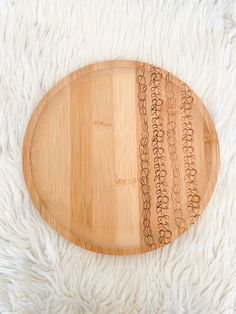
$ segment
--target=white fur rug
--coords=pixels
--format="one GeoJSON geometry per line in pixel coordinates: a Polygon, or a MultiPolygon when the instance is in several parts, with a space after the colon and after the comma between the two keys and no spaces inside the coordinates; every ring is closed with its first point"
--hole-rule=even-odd
{"type": "Polygon", "coordinates": [[[236,1],[212,0],[159,0],[98,0],[0,0],[0,313],[102,313],[123,313],[200,314],[218,313],[231,314],[236,313],[236,25],[236,1]],[[177,75],[192,87],[205,104],[212,116],[219,136],[221,153],[221,165],[219,179],[213,196],[207,208],[197,224],[186,234],[169,246],[154,252],[136,256],[118,257],[95,254],[68,243],[45,224],[31,203],[24,184],[21,165],[21,148],[25,128],[32,112],[43,95],[60,79],[72,71],[87,64],[107,59],[137,59],[160,66],[177,75]]]}

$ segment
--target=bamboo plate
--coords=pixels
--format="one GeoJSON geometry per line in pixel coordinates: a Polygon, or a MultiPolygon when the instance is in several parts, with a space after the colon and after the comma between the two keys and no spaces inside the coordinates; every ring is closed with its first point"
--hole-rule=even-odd
{"type": "Polygon", "coordinates": [[[219,151],[217,135],[212,121],[202,102],[187,85],[174,76],[164,70],[151,65],[132,61],[108,61],[87,66],[69,75],[48,92],[36,109],[31,118],[25,135],[23,149],[23,168],[26,184],[33,202],[45,220],[59,233],[72,242],[92,251],[111,254],[131,254],[149,251],[163,246],[171,242],[187,230],[197,219],[209,201],[215,185],[219,164],[219,151]]]}

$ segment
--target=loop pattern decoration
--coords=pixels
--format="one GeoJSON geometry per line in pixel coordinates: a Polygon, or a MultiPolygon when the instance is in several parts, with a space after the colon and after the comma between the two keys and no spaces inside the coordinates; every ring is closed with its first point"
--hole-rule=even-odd
{"type": "Polygon", "coordinates": [[[181,86],[181,106],[180,106],[182,126],[182,148],[184,155],[185,182],[187,194],[187,207],[190,218],[190,223],[193,224],[199,216],[200,206],[201,199],[198,192],[197,179],[197,172],[195,162],[194,146],[193,145],[194,131],[192,122],[193,118],[192,113],[192,108],[194,103],[194,99],[190,89],[186,84],[182,83],[181,86]]]}
{"type": "Polygon", "coordinates": [[[182,204],[181,195],[181,183],[180,172],[178,164],[177,145],[176,133],[177,123],[177,106],[173,88],[173,83],[169,74],[167,74],[165,78],[165,92],[166,96],[167,116],[167,140],[169,153],[170,157],[173,176],[173,183],[172,188],[171,197],[173,204],[173,210],[175,218],[175,222],[178,229],[178,234],[183,233],[186,229],[186,224],[185,220],[183,216],[182,204]]]}
{"type": "Polygon", "coordinates": [[[151,215],[151,204],[150,183],[150,179],[149,177],[150,173],[149,150],[149,135],[148,124],[147,101],[147,85],[145,75],[145,66],[143,65],[137,64],[136,71],[136,79],[138,91],[138,104],[140,117],[141,127],[141,135],[139,147],[140,167],[140,183],[142,195],[143,205],[143,209],[142,213],[143,217],[143,227],[144,239],[147,246],[151,248],[155,248],[155,243],[151,227],[150,217],[151,215]]]}
{"type": "Polygon", "coordinates": [[[167,172],[165,162],[165,154],[164,145],[165,133],[164,129],[162,113],[163,107],[163,100],[161,94],[161,81],[163,76],[157,67],[151,65],[150,70],[150,83],[149,81],[151,96],[151,108],[152,136],[152,147],[154,159],[154,179],[156,198],[156,215],[157,223],[159,230],[159,241],[160,245],[164,245],[170,243],[172,235],[170,228],[168,210],[169,212],[169,202],[167,180],[167,172]]]}

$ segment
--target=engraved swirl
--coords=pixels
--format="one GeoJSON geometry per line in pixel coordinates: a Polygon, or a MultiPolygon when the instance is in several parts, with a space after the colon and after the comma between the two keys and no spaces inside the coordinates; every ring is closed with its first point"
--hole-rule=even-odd
{"type": "Polygon", "coordinates": [[[167,172],[165,162],[165,153],[164,148],[165,132],[164,130],[162,113],[163,107],[163,100],[161,97],[161,82],[163,75],[158,70],[155,66],[151,66],[150,69],[150,83],[149,81],[151,96],[151,108],[152,136],[152,148],[154,159],[154,179],[156,198],[156,207],[157,223],[159,230],[159,241],[160,245],[164,245],[170,243],[172,235],[172,233],[170,229],[168,212],[169,206],[169,202],[167,180],[167,172]]]}
{"type": "Polygon", "coordinates": [[[173,182],[171,194],[171,198],[173,203],[173,210],[175,219],[175,223],[178,229],[178,234],[183,233],[186,229],[186,225],[185,221],[183,217],[183,213],[181,199],[181,184],[180,171],[178,166],[177,143],[176,133],[177,123],[177,118],[176,101],[173,88],[173,83],[169,74],[167,74],[165,78],[165,88],[167,111],[167,140],[169,153],[171,162],[173,177],[173,182]]]}
{"type": "Polygon", "coordinates": [[[189,88],[186,84],[182,83],[181,86],[181,105],[180,109],[181,113],[182,135],[182,148],[184,156],[184,166],[185,176],[184,174],[187,197],[187,208],[190,218],[190,223],[193,224],[199,216],[200,208],[200,202],[201,200],[198,192],[197,179],[197,172],[196,168],[194,150],[193,141],[194,135],[194,131],[192,123],[193,118],[192,114],[192,110],[194,99],[191,92],[189,88]]]}
{"type": "Polygon", "coordinates": [[[141,136],[139,146],[140,168],[140,183],[142,195],[143,207],[142,213],[143,217],[143,227],[144,239],[147,246],[151,248],[155,248],[155,244],[150,222],[151,212],[151,204],[150,183],[150,179],[149,177],[150,173],[149,150],[149,138],[148,125],[147,102],[147,85],[145,75],[145,66],[137,63],[136,72],[136,78],[138,93],[138,102],[139,112],[141,127],[141,136]]]}

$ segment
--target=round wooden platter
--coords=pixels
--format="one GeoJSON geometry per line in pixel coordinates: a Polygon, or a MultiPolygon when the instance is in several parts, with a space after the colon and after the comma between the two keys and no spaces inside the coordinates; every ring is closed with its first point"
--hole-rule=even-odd
{"type": "Polygon", "coordinates": [[[159,248],[171,242],[183,233],[194,224],[211,197],[217,177],[219,164],[219,149],[217,135],[211,118],[203,104],[193,91],[183,82],[163,69],[144,63],[132,61],[108,61],[87,66],[69,75],[50,90],[37,107],[31,118],[25,135],[23,149],[23,170],[29,193],[36,207],[46,221],[59,233],[67,239],[80,246],[93,251],[110,254],[131,254],[144,252],[159,248]]]}

